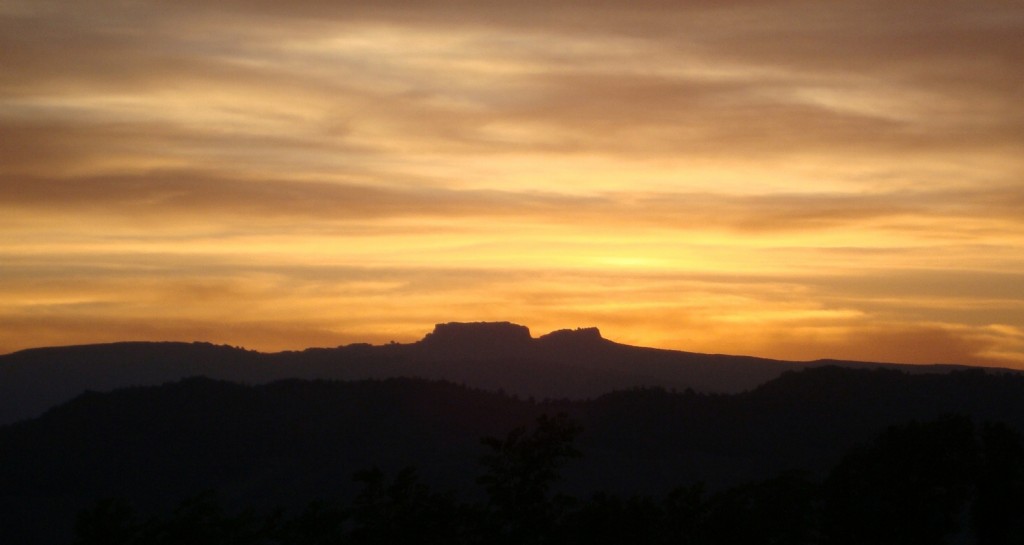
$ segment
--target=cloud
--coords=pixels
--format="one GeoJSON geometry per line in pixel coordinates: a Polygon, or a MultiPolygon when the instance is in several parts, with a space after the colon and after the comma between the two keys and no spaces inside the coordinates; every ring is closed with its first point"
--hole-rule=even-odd
{"type": "MultiPolygon", "coordinates": [[[[122,12],[102,3],[70,9],[64,16],[8,17],[8,93],[150,93],[173,88],[201,107],[219,92],[260,95],[253,108],[281,107],[287,96],[314,102],[317,113],[334,108],[362,140],[399,142],[406,150],[503,153],[508,151],[599,153],[641,157],[672,154],[733,156],[736,161],[773,154],[890,155],[956,150],[960,154],[1020,145],[1022,82],[1014,67],[1022,49],[1013,10],[982,9],[956,2],[888,8],[874,4],[780,2],[771,6],[695,3],[675,8],[656,1],[646,10],[609,4],[588,11],[571,4],[527,14],[495,3],[385,3],[370,9],[349,3],[303,2],[284,10],[268,4],[251,2],[194,8],[198,12],[227,10],[215,40],[195,31],[196,22],[184,8],[150,2],[122,12]],[[616,20],[643,26],[636,34],[623,35],[616,20]],[[559,14],[568,12],[591,25],[568,25],[559,14]],[[494,127],[523,136],[512,143],[494,127]],[[280,17],[273,27],[261,17],[280,17]],[[447,10],[461,10],[455,21],[447,10]],[[323,16],[315,25],[308,17],[323,16]]],[[[283,128],[310,144],[318,134],[301,117],[283,128]]]]}
{"type": "Polygon", "coordinates": [[[851,328],[837,335],[817,335],[812,331],[783,336],[773,340],[773,349],[784,353],[803,352],[809,358],[820,358],[822,354],[830,354],[827,358],[919,364],[954,363],[1019,368],[1024,367],[1024,361],[1016,355],[1009,357],[995,353],[1000,346],[1005,346],[1010,339],[988,334],[983,328],[967,328],[945,325],[886,323],[851,328]]]}
{"type": "Polygon", "coordinates": [[[772,193],[764,195],[733,195],[710,193],[649,193],[620,191],[587,195],[558,192],[462,189],[429,186],[395,187],[353,183],[260,178],[248,179],[221,173],[196,170],[164,170],[138,174],[59,178],[12,176],[0,181],[0,208],[49,214],[85,214],[103,222],[132,224],[158,217],[173,229],[174,223],[197,218],[228,227],[255,220],[254,228],[289,221],[312,226],[319,222],[324,228],[353,221],[394,218],[517,218],[539,224],[588,227],[613,224],[635,229],[722,230],[748,233],[796,232],[822,228],[831,229],[850,228],[897,219],[918,218],[941,232],[941,221],[960,222],[958,229],[966,229],[974,222],[989,223],[998,219],[1009,233],[1019,229],[1024,208],[1024,192],[1018,187],[996,186],[971,190],[897,191],[862,194],[820,193],[772,193]]]}

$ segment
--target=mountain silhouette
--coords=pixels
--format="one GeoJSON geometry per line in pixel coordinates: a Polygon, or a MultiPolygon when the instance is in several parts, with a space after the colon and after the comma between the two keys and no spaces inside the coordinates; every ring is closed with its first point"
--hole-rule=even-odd
{"type": "Polygon", "coordinates": [[[597,328],[563,329],[534,339],[527,327],[506,322],[440,323],[419,342],[381,345],[355,344],[340,347],[264,353],[206,343],[134,342],[31,349],[0,356],[0,425],[32,417],[85,391],[108,391],[117,387],[152,385],[197,376],[258,385],[287,378],[354,380],[399,377],[439,379],[491,390],[501,390],[526,397],[582,399],[621,389],[645,386],[681,389],[690,388],[700,392],[736,393],[753,388],[790,370],[827,365],[861,368],[901,368],[913,373],[950,371],[958,366],[901,366],[893,364],[834,361],[793,362],[742,356],[716,355],[630,346],[604,339],[597,328]]]}
{"type": "Polygon", "coordinates": [[[418,343],[420,353],[436,358],[475,359],[496,359],[527,356],[531,350],[533,339],[528,328],[524,326],[507,322],[497,322],[483,323],[451,323],[439,324],[418,343]]]}
{"type": "MultiPolygon", "coordinates": [[[[481,437],[498,437],[545,414],[565,414],[583,427],[577,445],[584,457],[566,465],[558,490],[584,498],[599,490],[627,496],[665,493],[676,486],[704,482],[710,491],[766,479],[794,469],[821,477],[848,452],[890,426],[958,414],[978,422],[1000,421],[1017,430],[1024,429],[1024,376],[975,370],[913,375],[896,370],[823,367],[787,373],[745,393],[706,394],[647,388],[611,392],[591,400],[533,401],[439,381],[395,379],[348,382],[292,379],[250,386],[203,378],[82,395],[33,419],[0,428],[0,536],[13,544],[67,543],[75,513],[102,498],[125,497],[145,513],[163,512],[205,490],[215,490],[230,508],[298,508],[314,498],[351,498],[358,490],[350,475],[374,466],[389,474],[414,465],[425,482],[445,490],[470,491],[477,474],[481,437]]],[[[546,342],[570,342],[575,336],[561,333],[546,342]]]]}

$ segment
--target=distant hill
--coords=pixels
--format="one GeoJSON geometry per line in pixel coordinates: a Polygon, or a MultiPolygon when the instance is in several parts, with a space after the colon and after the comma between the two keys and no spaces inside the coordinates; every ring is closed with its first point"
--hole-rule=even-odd
{"type": "Polygon", "coordinates": [[[690,388],[700,392],[734,393],[749,390],[790,370],[826,365],[902,368],[914,373],[949,371],[957,366],[918,366],[834,361],[794,362],[739,356],[714,355],[629,346],[604,339],[596,328],[560,330],[534,339],[526,327],[505,322],[440,324],[422,340],[413,343],[376,346],[365,344],[274,353],[263,353],[205,343],[135,342],[32,349],[0,356],[0,425],[35,416],[86,391],[108,391],[117,387],[153,385],[197,375],[255,385],[288,378],[356,380],[373,378],[410,377],[446,380],[465,385],[540,398],[588,399],[613,390],[644,386],[681,389],[690,388]]]}
{"type": "Polygon", "coordinates": [[[577,445],[585,456],[566,467],[561,490],[583,497],[599,489],[619,494],[656,494],[701,480],[713,489],[766,478],[794,468],[820,474],[837,463],[844,452],[891,425],[954,413],[1024,429],[1024,376],[974,370],[914,375],[899,371],[825,367],[787,373],[749,392],[727,395],[645,388],[613,392],[591,400],[532,401],[438,381],[395,379],[352,382],[286,380],[252,387],[199,377],[162,385],[83,394],[35,419],[0,428],[0,538],[26,545],[67,542],[75,513],[103,497],[125,497],[144,512],[166,511],[183,499],[210,488],[217,491],[230,507],[298,507],[315,498],[350,498],[355,489],[350,476],[357,470],[378,466],[391,475],[406,466],[416,466],[427,483],[442,489],[467,490],[477,475],[481,436],[499,436],[544,414],[564,413],[584,427],[577,445]]]}

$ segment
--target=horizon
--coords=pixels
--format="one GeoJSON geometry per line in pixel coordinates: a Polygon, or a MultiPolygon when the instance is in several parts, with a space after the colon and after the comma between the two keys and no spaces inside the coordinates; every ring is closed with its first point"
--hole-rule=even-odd
{"type": "Polygon", "coordinates": [[[508,326],[525,329],[531,342],[560,333],[596,332],[598,339],[622,346],[626,346],[634,348],[660,350],[709,356],[720,356],[750,358],[798,364],[811,364],[830,361],[842,363],[855,363],[927,367],[934,366],[943,367],[947,366],[968,368],[975,367],[986,369],[1020,371],[1024,369],[995,365],[965,364],[953,361],[938,361],[911,363],[876,360],[857,360],[834,358],[819,358],[811,360],[789,360],[777,358],[768,358],[749,354],[717,352],[696,352],[677,349],[655,347],[623,343],[605,336],[597,326],[587,326],[560,328],[540,333],[536,332],[526,325],[507,321],[474,321],[470,322],[444,322],[435,324],[433,329],[415,339],[400,341],[393,339],[383,342],[354,341],[349,343],[333,346],[310,346],[277,350],[261,350],[245,346],[201,340],[145,340],[127,339],[97,343],[42,346],[29,347],[12,352],[0,353],[0,357],[24,351],[73,348],[89,346],[104,346],[124,344],[201,344],[269,355],[291,352],[302,352],[308,350],[328,350],[344,348],[357,345],[368,345],[374,347],[384,347],[397,344],[405,346],[416,345],[428,340],[444,326],[508,326]]]}
{"type": "Polygon", "coordinates": [[[831,0],[566,3],[429,0],[425,2],[258,2],[10,0],[0,9],[0,326],[0,355],[28,348],[126,341],[202,341],[270,352],[356,343],[415,342],[439,322],[507,321],[545,332],[588,324],[622,344],[703,353],[738,354],[791,361],[829,359],[924,364],[936,362],[1024,369],[1024,50],[1024,7],[1011,2],[831,0]]]}

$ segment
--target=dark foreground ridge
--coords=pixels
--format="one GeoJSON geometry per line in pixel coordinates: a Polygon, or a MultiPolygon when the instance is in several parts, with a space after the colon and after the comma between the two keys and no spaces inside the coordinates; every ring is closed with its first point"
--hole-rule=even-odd
{"type": "Polygon", "coordinates": [[[898,371],[824,367],[788,373],[746,393],[727,395],[645,388],[613,392],[588,401],[524,399],[438,381],[395,379],[352,382],[287,380],[251,387],[204,378],[83,395],[32,420],[0,428],[0,542],[39,545],[71,543],[78,512],[80,543],[729,543],[1021,543],[1020,509],[1024,507],[1024,377],[976,370],[914,375],[898,371]],[[971,535],[970,541],[950,541],[957,535],[971,535]]]}
{"type": "Polygon", "coordinates": [[[740,356],[714,355],[622,345],[603,338],[597,328],[563,329],[533,339],[527,327],[506,322],[443,323],[416,343],[382,345],[356,344],[334,348],[315,348],[297,352],[263,353],[206,343],[136,342],[33,349],[0,356],[0,425],[35,416],[86,391],[104,391],[127,386],[155,385],[197,375],[256,385],[286,378],[354,380],[400,377],[439,379],[475,387],[543,398],[589,399],[610,391],[643,386],[683,389],[690,388],[700,392],[734,393],[748,390],[781,375],[785,371],[830,364],[851,367],[880,367],[903,368],[910,372],[947,372],[956,366],[905,366],[852,362],[791,362],[740,356]]]}

